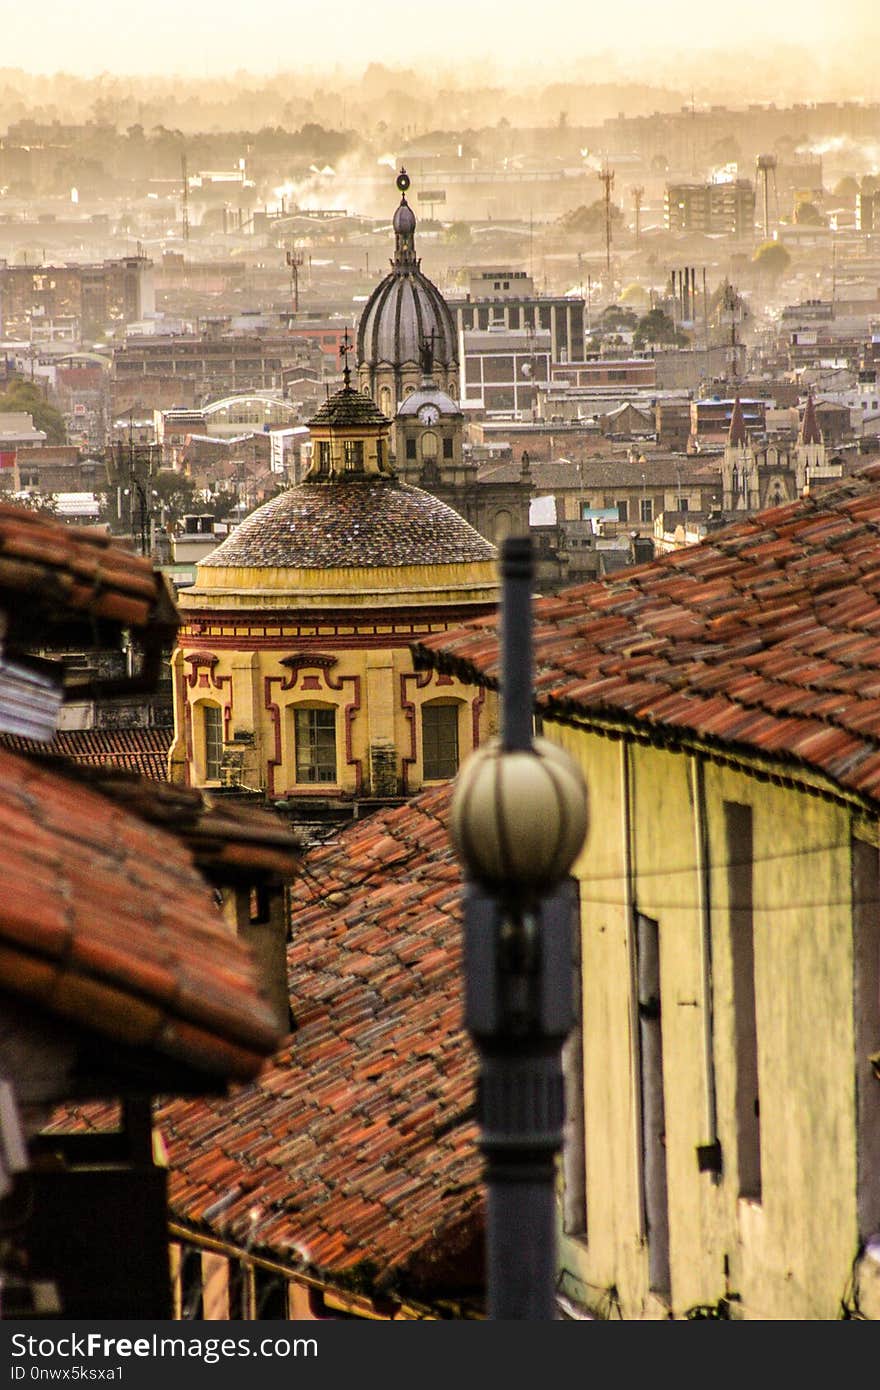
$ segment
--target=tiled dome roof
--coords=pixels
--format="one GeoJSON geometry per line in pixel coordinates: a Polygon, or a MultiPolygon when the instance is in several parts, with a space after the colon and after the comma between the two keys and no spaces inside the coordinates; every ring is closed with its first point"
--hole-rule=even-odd
{"type": "Polygon", "coordinates": [[[386,478],[331,483],[303,483],[292,488],[254,511],[199,567],[200,572],[222,566],[249,568],[355,568],[466,564],[495,560],[495,548],[450,507],[422,490],[386,478]]]}
{"type": "Polygon", "coordinates": [[[310,428],[325,426],[336,428],[368,426],[372,427],[387,426],[391,423],[382,413],[369,396],[350,387],[344,387],[323,403],[317,413],[308,423],[310,428]]]}

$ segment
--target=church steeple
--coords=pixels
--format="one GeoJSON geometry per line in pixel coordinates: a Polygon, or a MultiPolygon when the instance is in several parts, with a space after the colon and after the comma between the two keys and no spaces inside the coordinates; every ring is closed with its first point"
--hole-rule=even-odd
{"type": "Polygon", "coordinates": [[[823,437],[818,423],[812,391],[809,391],[799,434],[799,443],[803,445],[817,445],[823,443],[823,437]]]}
{"type": "Polygon", "coordinates": [[[816,477],[824,474],[826,466],[826,450],[823,436],[818,421],[812,391],[809,391],[795,449],[795,456],[798,491],[802,494],[809,492],[811,483],[816,477]]]}
{"type": "Polygon", "coordinates": [[[754,449],[750,446],[741,399],[737,392],[732,411],[728,436],[722,459],[722,506],[725,511],[756,511],[760,507],[758,474],[754,449]]]}
{"type": "Polygon", "coordinates": [[[728,438],[728,447],[743,447],[748,443],[743,410],[739,394],[737,394],[735,399],[731,417],[728,438]]]}

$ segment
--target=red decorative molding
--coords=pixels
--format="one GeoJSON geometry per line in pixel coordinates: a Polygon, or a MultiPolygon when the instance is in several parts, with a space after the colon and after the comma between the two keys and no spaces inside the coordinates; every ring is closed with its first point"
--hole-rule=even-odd
{"type": "Polygon", "coordinates": [[[331,674],[332,667],[337,664],[337,657],[324,653],[298,653],[282,660],[281,664],[289,668],[289,675],[282,677],[264,676],[264,705],[272,721],[274,746],[273,755],[267,759],[268,795],[276,795],[275,780],[276,770],[282,762],[281,706],[273,695],[273,685],[278,687],[278,694],[298,688],[312,692],[321,689],[319,680],[323,680],[324,688],[332,693],[342,693],[347,682],[352,686],[352,699],[343,706],[345,755],[347,764],[354,768],[356,794],[360,792],[363,778],[362,761],[353,756],[352,722],[361,705],[361,678],[356,675],[334,678],[331,674]],[[319,671],[319,676],[304,676],[303,672],[310,669],[319,671]]]}
{"type": "Polygon", "coordinates": [[[416,727],[416,707],[414,702],[407,698],[407,684],[414,681],[416,690],[425,689],[436,675],[433,670],[405,673],[400,675],[401,705],[410,727],[410,755],[402,755],[401,781],[403,795],[408,794],[408,773],[410,768],[417,760],[416,727]]]}
{"type": "Polygon", "coordinates": [[[337,664],[338,658],[334,654],[299,652],[280,659],[280,664],[288,669],[293,673],[297,672],[304,668],[320,668],[328,670],[337,664]]]}
{"type": "Polygon", "coordinates": [[[477,693],[471,702],[472,728],[472,749],[475,750],[480,746],[480,717],[486,696],[486,691],[484,687],[479,687],[477,693]]]}
{"type": "Polygon", "coordinates": [[[216,677],[215,670],[220,658],[214,653],[205,651],[185,654],[183,660],[191,668],[186,674],[186,682],[190,688],[200,685],[220,691],[224,684],[231,684],[231,676],[216,677]]]}

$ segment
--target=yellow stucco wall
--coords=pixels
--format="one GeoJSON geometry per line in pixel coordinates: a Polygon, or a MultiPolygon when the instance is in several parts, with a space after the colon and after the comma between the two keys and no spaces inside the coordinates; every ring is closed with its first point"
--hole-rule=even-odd
{"type": "Polygon", "coordinates": [[[172,660],[175,689],[175,738],[171,753],[172,779],[190,785],[206,785],[201,712],[205,704],[221,706],[225,745],[242,749],[244,785],[265,791],[272,797],[314,795],[395,794],[374,785],[375,750],[394,749],[399,789],[409,793],[424,785],[420,712],[428,701],[454,703],[458,711],[458,746],[461,759],[495,730],[497,701],[489,694],[434,672],[416,673],[407,647],[336,647],[330,639],[311,657],[304,652],[295,671],[281,665],[282,658],[298,649],[297,645],[242,652],[218,647],[213,664],[193,666],[188,657],[205,658],[207,647],[193,648],[182,642],[172,660]],[[293,713],[296,706],[336,710],[336,781],[310,784],[296,782],[293,713]]]}
{"type": "Polygon", "coordinates": [[[547,724],[544,731],[579,759],[590,791],[591,825],[575,872],[581,884],[582,981],[587,1219],[586,1238],[560,1237],[563,1288],[601,1314],[644,1317],[681,1316],[728,1298],[733,1318],[838,1318],[857,1247],[851,867],[851,812],[842,804],[803,790],[759,780],[746,771],[702,760],[709,890],[708,937],[703,931],[693,756],[607,738],[588,731],[547,724]],[[736,1053],[724,801],[753,808],[753,906],[762,1180],[760,1201],[740,1197],[735,1103],[736,1053]],[[659,922],[670,1293],[662,1298],[650,1292],[643,1211],[633,908],[659,922]],[[722,1149],[722,1174],[698,1171],[697,1149],[717,1136],[722,1149]],[[627,763],[631,830],[627,851],[623,764],[627,763]]]}

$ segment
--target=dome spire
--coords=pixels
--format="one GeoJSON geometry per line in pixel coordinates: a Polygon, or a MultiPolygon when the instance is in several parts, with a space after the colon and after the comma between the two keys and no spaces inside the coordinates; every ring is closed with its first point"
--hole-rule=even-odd
{"type": "Polygon", "coordinates": [[[396,185],[401,194],[401,202],[395,212],[392,223],[395,234],[395,256],[391,266],[396,267],[418,267],[418,261],[415,254],[414,235],[416,223],[416,218],[406,199],[406,193],[410,186],[410,179],[403,165],[396,179],[396,185]]]}

